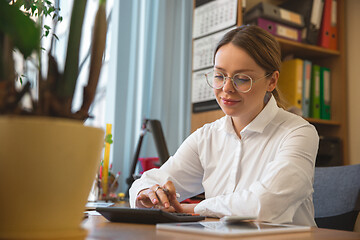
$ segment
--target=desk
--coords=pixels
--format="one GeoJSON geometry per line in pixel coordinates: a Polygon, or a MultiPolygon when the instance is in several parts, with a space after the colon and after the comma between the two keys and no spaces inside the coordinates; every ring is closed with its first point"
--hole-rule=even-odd
{"type": "Polygon", "coordinates": [[[225,238],[211,237],[203,235],[190,234],[186,233],[176,233],[174,232],[157,230],[155,225],[136,224],[118,223],[114,223],[107,221],[103,216],[98,216],[90,215],[89,218],[84,220],[82,226],[89,231],[87,238],[87,240],[110,240],[114,239],[135,240],[140,240],[144,239],[149,240],[190,240],[229,239],[256,240],[324,240],[339,240],[356,239],[360,240],[360,233],[351,232],[334,230],[313,228],[310,232],[277,234],[244,237],[230,238],[225,238]]]}

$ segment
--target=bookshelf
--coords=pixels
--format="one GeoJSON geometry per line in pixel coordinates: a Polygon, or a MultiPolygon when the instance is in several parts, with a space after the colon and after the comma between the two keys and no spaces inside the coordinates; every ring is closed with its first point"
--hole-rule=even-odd
{"type": "MultiPolygon", "coordinates": [[[[339,137],[342,143],[343,157],[343,164],[345,165],[349,164],[348,133],[347,84],[345,33],[346,26],[345,19],[345,1],[337,0],[337,7],[338,41],[338,50],[332,50],[312,45],[297,42],[280,38],[277,38],[281,46],[282,52],[282,56],[292,54],[296,57],[310,60],[314,63],[331,69],[331,120],[326,120],[307,118],[305,119],[315,126],[320,136],[339,137]]],[[[212,122],[224,115],[221,109],[197,113],[192,113],[191,120],[191,130],[192,132],[206,123],[212,122]]],[[[260,1],[258,0],[246,0],[246,8],[249,9],[260,1]]],[[[241,7],[238,7],[238,19],[242,19],[241,7]]],[[[283,1],[267,0],[269,3],[278,4],[283,1]]],[[[241,25],[241,20],[237,20],[237,25],[241,25]]],[[[239,0],[237,5],[241,6],[241,0],[239,0]]]]}

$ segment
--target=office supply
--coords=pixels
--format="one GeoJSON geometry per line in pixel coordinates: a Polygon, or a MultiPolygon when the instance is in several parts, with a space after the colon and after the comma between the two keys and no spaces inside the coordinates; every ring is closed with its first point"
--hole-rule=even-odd
{"type": "Polygon", "coordinates": [[[335,50],[334,46],[337,45],[337,41],[335,44],[335,42],[337,38],[336,28],[332,29],[332,23],[334,24],[334,28],[336,26],[336,22],[331,22],[335,20],[333,18],[336,20],[336,8],[336,4],[334,4],[335,18],[331,16],[334,16],[334,14],[332,14],[332,6],[333,0],[325,0],[324,5],[322,20],[320,30],[318,42],[318,45],[325,48],[334,48],[334,51],[335,50]],[[332,31],[334,31],[334,34],[332,38],[332,35],[332,31]]]}
{"type": "Polygon", "coordinates": [[[325,67],[321,67],[320,70],[320,118],[326,120],[330,120],[331,118],[331,94],[330,81],[331,83],[330,74],[330,69],[325,67]]]}
{"type": "Polygon", "coordinates": [[[215,110],[221,109],[216,100],[215,99],[213,100],[206,101],[202,102],[194,103],[192,105],[192,112],[195,113],[205,112],[215,110]]]}
{"type": "Polygon", "coordinates": [[[310,117],[320,119],[320,66],[315,64],[313,64],[312,68],[311,87],[310,109],[310,117]]]}
{"type": "Polygon", "coordinates": [[[209,68],[204,70],[193,72],[192,77],[192,97],[191,102],[192,100],[193,107],[192,111],[195,113],[196,112],[201,112],[208,111],[216,109],[220,109],[219,105],[217,103],[213,90],[207,83],[205,79],[205,74],[213,70],[212,68],[209,68]]]}
{"type": "Polygon", "coordinates": [[[278,23],[274,21],[265,19],[265,18],[260,17],[248,23],[257,25],[267,31],[276,36],[288,39],[295,41],[301,42],[301,30],[296,28],[284,25],[285,24],[278,23]]]}
{"type": "Polygon", "coordinates": [[[302,106],[302,93],[303,71],[303,60],[297,58],[295,59],[287,60],[282,62],[281,68],[280,72],[281,72],[278,82],[279,88],[285,99],[287,103],[289,108],[294,107],[301,110],[302,106]]]}
{"type": "Polygon", "coordinates": [[[236,0],[218,0],[216,1],[211,1],[200,6],[195,8],[194,12],[193,33],[193,38],[197,38],[219,31],[230,27],[236,25],[237,21],[237,17],[238,1],[236,0]]]}
{"type": "Polygon", "coordinates": [[[310,231],[310,227],[306,226],[300,226],[280,224],[262,223],[264,222],[246,221],[235,224],[227,224],[221,221],[206,221],[204,222],[176,223],[169,223],[157,224],[156,227],[159,230],[183,232],[225,237],[245,236],[254,235],[274,234],[294,232],[299,232],[310,231]]]}
{"type": "Polygon", "coordinates": [[[211,67],[213,66],[214,51],[217,43],[218,43],[225,33],[233,29],[233,27],[222,31],[197,39],[193,41],[193,71],[211,67]]]}
{"type": "Polygon", "coordinates": [[[360,164],[352,165],[329,167],[315,167],[314,184],[314,189],[313,198],[315,213],[315,220],[318,226],[318,227],[336,229],[340,230],[353,231],[354,227],[360,208],[360,164]]]}
{"type": "Polygon", "coordinates": [[[112,222],[118,222],[150,224],[164,223],[179,222],[193,222],[200,221],[205,219],[205,217],[199,215],[182,213],[172,213],[164,211],[160,209],[150,208],[137,208],[115,207],[99,207],[95,210],[100,213],[107,219],[112,222]]]}
{"type": "Polygon", "coordinates": [[[302,116],[305,117],[310,117],[310,103],[311,83],[311,78],[312,62],[308,60],[303,60],[303,73],[302,100],[302,116]]]}
{"type": "Polygon", "coordinates": [[[332,0],[331,7],[331,14],[330,33],[330,44],[329,48],[333,50],[337,50],[338,49],[337,44],[338,46],[338,37],[337,18],[337,0],[332,0]]]}
{"type": "Polygon", "coordinates": [[[117,182],[120,176],[120,172],[118,172],[115,177],[110,186],[109,191],[110,193],[114,193],[116,190],[118,186],[118,183],[117,182]]]}
{"type": "Polygon", "coordinates": [[[304,22],[305,26],[303,30],[302,41],[306,43],[316,45],[318,41],[318,38],[321,24],[324,2],[324,0],[307,0],[297,1],[289,0],[280,5],[281,7],[294,12],[301,14],[304,18],[304,22]]]}
{"type": "Polygon", "coordinates": [[[264,2],[260,2],[260,3],[256,5],[248,11],[245,14],[245,23],[247,23],[251,22],[260,17],[263,18],[289,26],[294,27],[300,29],[304,28],[304,20],[303,16],[297,13],[285,9],[269,3],[264,2]]]}
{"type": "Polygon", "coordinates": [[[85,206],[85,209],[88,210],[96,210],[97,207],[109,207],[115,204],[112,202],[96,201],[98,202],[87,202],[85,206]]]}
{"type": "Polygon", "coordinates": [[[208,68],[203,70],[194,72],[192,74],[192,95],[191,99],[192,103],[204,102],[207,101],[211,100],[215,100],[215,96],[213,90],[207,83],[205,78],[205,74],[213,70],[213,68],[208,68]]]}
{"type": "MultiPolygon", "coordinates": [[[[102,180],[102,195],[105,196],[107,195],[108,191],[108,183],[109,165],[110,147],[110,143],[106,142],[105,143],[105,147],[103,164],[102,169],[103,169],[102,180]]],[[[112,124],[106,124],[106,136],[110,134],[111,134],[112,126],[112,124]]]]}
{"type": "MultiPolygon", "coordinates": [[[[164,192],[168,195],[169,195],[169,190],[165,188],[162,188],[164,192]]],[[[180,195],[177,191],[176,194],[176,198],[180,198],[180,195]]]]}
{"type": "Polygon", "coordinates": [[[167,147],[161,124],[159,120],[153,119],[144,119],[143,123],[141,127],[141,131],[134,156],[131,166],[130,171],[130,175],[126,180],[128,187],[126,194],[128,197],[130,187],[137,177],[135,174],[135,172],[138,161],[143,140],[143,139],[147,132],[151,132],[153,136],[155,143],[158,155],[159,155],[160,163],[161,165],[165,163],[170,156],[167,147]]]}

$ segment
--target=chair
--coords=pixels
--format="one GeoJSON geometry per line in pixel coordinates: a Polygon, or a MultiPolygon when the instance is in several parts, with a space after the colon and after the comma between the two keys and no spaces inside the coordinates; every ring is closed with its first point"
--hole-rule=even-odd
{"type": "Polygon", "coordinates": [[[342,230],[353,231],[354,227],[360,208],[360,164],[352,165],[329,167],[317,167],[315,168],[313,201],[315,210],[315,220],[319,228],[326,228],[342,230]]]}

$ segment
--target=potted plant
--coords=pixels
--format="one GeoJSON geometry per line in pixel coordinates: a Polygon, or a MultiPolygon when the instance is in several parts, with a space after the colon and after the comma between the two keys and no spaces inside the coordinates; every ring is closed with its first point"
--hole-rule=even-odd
{"type": "Polygon", "coordinates": [[[83,104],[78,111],[73,112],[71,104],[78,75],[79,53],[82,26],[87,0],[75,0],[72,11],[65,67],[63,72],[59,70],[58,65],[54,57],[49,54],[48,70],[46,76],[42,76],[39,68],[39,93],[36,100],[32,100],[32,109],[22,109],[19,103],[25,94],[30,94],[30,84],[25,82],[19,91],[15,86],[15,82],[18,78],[14,69],[13,50],[19,51],[26,58],[32,54],[38,55],[41,51],[40,40],[42,33],[41,27],[37,25],[19,9],[19,5],[41,3],[49,5],[49,1],[12,1],[0,0],[0,188],[2,192],[0,203],[3,207],[0,216],[0,239],[42,238],[47,239],[83,236],[87,233],[79,227],[83,217],[84,207],[100,161],[100,156],[104,143],[104,133],[102,129],[84,126],[83,122],[89,117],[89,108],[93,101],[101,68],[106,36],[106,24],[105,1],[100,1],[95,23],[92,41],[92,50],[88,83],[84,90],[83,104]]]}

